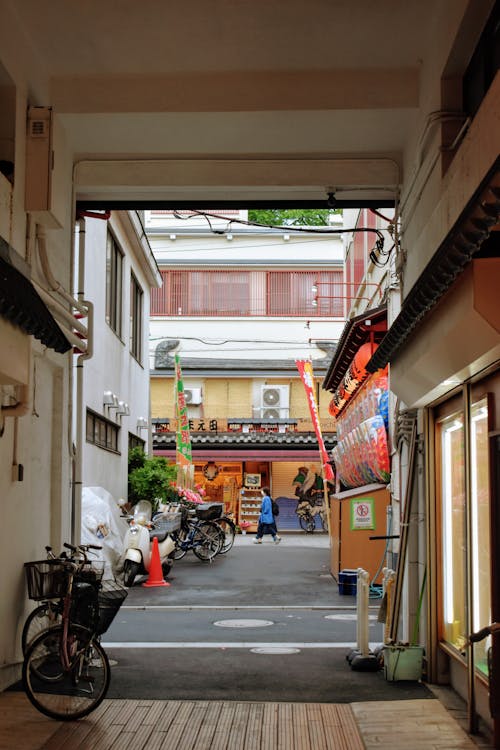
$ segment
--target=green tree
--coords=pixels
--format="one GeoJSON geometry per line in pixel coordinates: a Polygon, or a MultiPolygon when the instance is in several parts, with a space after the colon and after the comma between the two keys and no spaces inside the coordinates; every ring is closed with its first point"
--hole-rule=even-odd
{"type": "Polygon", "coordinates": [[[145,458],[144,463],[136,467],[131,470],[128,477],[129,483],[129,502],[135,504],[140,500],[149,500],[153,506],[153,511],[157,509],[158,501],[165,502],[178,498],[176,491],[172,488],[172,482],[175,482],[177,470],[175,464],[169,464],[167,460],[163,457],[154,457],[150,459],[145,458]]]}
{"type": "Polygon", "coordinates": [[[146,455],[142,447],[137,446],[128,450],[128,473],[139,467],[144,465],[147,459],[146,455]]]}
{"type": "Polygon", "coordinates": [[[337,213],[341,213],[341,209],[319,209],[249,209],[248,216],[249,221],[256,222],[267,225],[278,226],[329,226],[329,216],[337,213]]]}

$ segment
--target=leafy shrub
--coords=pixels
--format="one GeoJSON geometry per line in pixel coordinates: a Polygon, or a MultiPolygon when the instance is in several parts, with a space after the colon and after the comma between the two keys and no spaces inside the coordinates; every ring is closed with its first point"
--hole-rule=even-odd
{"type": "Polygon", "coordinates": [[[143,464],[138,466],[129,472],[129,501],[134,504],[141,500],[149,500],[153,506],[153,510],[156,510],[159,502],[165,503],[173,499],[174,494],[176,494],[171,485],[175,480],[176,474],[176,466],[168,463],[166,459],[162,457],[154,457],[149,459],[145,457],[143,464]]]}
{"type": "Polygon", "coordinates": [[[137,468],[144,466],[147,459],[146,455],[142,447],[137,446],[128,450],[128,472],[130,473],[137,468]]]}

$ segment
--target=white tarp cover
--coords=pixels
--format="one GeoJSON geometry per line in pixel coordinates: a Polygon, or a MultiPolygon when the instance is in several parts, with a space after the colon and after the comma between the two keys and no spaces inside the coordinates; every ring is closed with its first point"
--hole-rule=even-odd
{"type": "Polygon", "coordinates": [[[103,559],[105,563],[104,579],[111,579],[121,574],[123,547],[123,540],[128,527],[127,522],[122,518],[120,509],[112,495],[102,487],[83,487],[82,492],[82,525],[81,540],[83,544],[92,544],[101,545],[102,549],[98,554],[99,559],[103,559]]]}

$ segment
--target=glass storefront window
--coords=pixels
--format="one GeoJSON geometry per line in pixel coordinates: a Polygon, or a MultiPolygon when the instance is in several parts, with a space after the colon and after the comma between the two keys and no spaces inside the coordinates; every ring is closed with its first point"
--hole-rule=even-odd
{"type": "MultiPolygon", "coordinates": [[[[467,592],[466,562],[467,540],[464,434],[464,420],[462,412],[457,412],[437,422],[440,450],[439,478],[441,502],[441,538],[442,598],[441,639],[460,650],[464,647],[468,632],[466,616],[467,604],[471,607],[474,631],[478,630],[490,623],[491,615],[489,461],[488,452],[488,405],[486,397],[472,405],[470,415],[470,502],[471,580],[467,592]]],[[[487,639],[475,645],[474,659],[477,668],[484,673],[488,673],[487,654],[491,641],[487,639]]]]}
{"type": "Polygon", "coordinates": [[[439,422],[441,450],[441,473],[442,573],[443,600],[442,638],[456,648],[460,650],[466,637],[466,553],[466,525],[464,469],[464,438],[463,415],[461,411],[439,422]]]}
{"type": "MultiPolygon", "coordinates": [[[[488,413],[486,398],[471,406],[471,509],[472,553],[472,607],[474,632],[491,623],[490,568],[490,523],[488,435],[488,413]]],[[[475,663],[478,668],[487,675],[487,651],[491,643],[489,638],[475,645],[475,663]]]]}

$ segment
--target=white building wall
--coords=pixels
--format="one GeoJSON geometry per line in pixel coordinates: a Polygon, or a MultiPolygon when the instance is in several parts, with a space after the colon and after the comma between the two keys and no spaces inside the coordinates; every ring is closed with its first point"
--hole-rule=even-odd
{"type": "MultiPolygon", "coordinates": [[[[166,269],[179,268],[193,271],[202,268],[242,268],[254,270],[308,270],[341,268],[343,260],[343,243],[341,234],[309,234],[283,230],[276,233],[257,231],[247,226],[210,219],[215,229],[225,234],[208,233],[206,220],[198,216],[182,221],[170,216],[162,217],[153,212],[146,212],[146,227],[150,230],[149,239],[159,266],[166,269]]],[[[154,369],[154,354],[157,344],[166,338],[179,339],[178,354],[187,357],[219,358],[223,356],[233,359],[318,359],[326,356],[317,344],[339,340],[344,324],[344,318],[314,317],[315,309],[311,306],[310,314],[294,317],[191,317],[180,314],[176,316],[153,316],[150,320],[150,364],[154,369]]],[[[333,227],[342,228],[342,216],[336,216],[333,227]]],[[[240,211],[241,218],[247,220],[247,211],[240,211]]]]}
{"type": "Polygon", "coordinates": [[[122,333],[119,337],[106,321],[106,245],[108,222],[96,219],[86,219],[86,279],[85,284],[86,296],[94,305],[94,350],[92,358],[84,363],[84,383],[83,406],[109,419],[120,426],[118,454],[85,442],[83,458],[83,486],[103,486],[115,499],[126,497],[127,489],[128,441],[129,432],[146,440],[145,450],[148,451],[148,430],[137,430],[138,417],[149,418],[149,380],[147,326],[149,312],[151,280],[146,271],[142,248],[137,238],[133,245],[125,229],[128,219],[125,213],[113,213],[109,222],[109,226],[123,253],[123,274],[122,333]],[[137,361],[130,351],[130,280],[132,270],[143,292],[143,329],[141,362],[137,361]],[[117,411],[103,406],[104,391],[110,391],[129,406],[130,415],[117,416],[117,411]]]}
{"type": "MultiPolygon", "coordinates": [[[[23,348],[27,338],[31,358],[30,363],[31,382],[27,413],[18,419],[6,417],[0,437],[0,496],[2,500],[2,521],[0,525],[1,573],[0,622],[0,690],[18,678],[20,666],[20,632],[30,604],[27,600],[23,567],[24,561],[38,559],[45,555],[44,546],[48,544],[59,550],[63,540],[69,540],[72,497],[71,490],[71,431],[68,425],[71,401],[72,353],[58,354],[14,328],[23,348]],[[14,472],[13,464],[23,467],[14,472]]],[[[16,70],[15,181],[13,187],[0,173],[0,234],[22,259],[31,264],[32,278],[47,289],[47,281],[42,274],[34,239],[35,224],[28,225],[24,204],[25,142],[27,99],[27,89],[22,66],[16,70]]],[[[72,241],[71,202],[71,159],[62,130],[55,127],[53,147],[57,152],[54,180],[58,196],[57,206],[61,228],[47,228],[47,252],[52,273],[65,289],[70,289],[72,241]]],[[[5,338],[0,334],[0,373],[6,363],[5,338]]]]}

